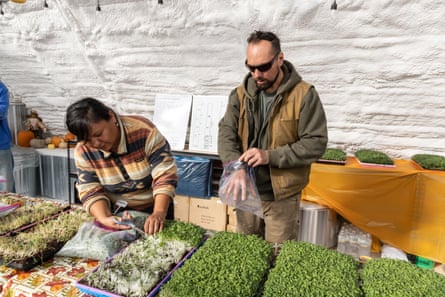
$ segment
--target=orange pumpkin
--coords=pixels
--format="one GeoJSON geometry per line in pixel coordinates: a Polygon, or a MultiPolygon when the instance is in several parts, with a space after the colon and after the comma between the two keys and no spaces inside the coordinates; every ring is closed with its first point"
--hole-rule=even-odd
{"type": "Polygon", "coordinates": [[[30,144],[31,140],[35,138],[35,136],[33,132],[29,130],[22,130],[18,132],[17,137],[17,143],[19,146],[26,147],[30,147],[30,144]]]}
{"type": "Polygon", "coordinates": [[[70,132],[67,132],[64,137],[64,141],[66,142],[71,141],[75,141],[76,137],[75,135],[70,132]]]}
{"type": "Polygon", "coordinates": [[[64,139],[60,136],[53,136],[51,139],[51,143],[54,144],[55,147],[57,148],[59,145],[63,140],[64,139]]]}

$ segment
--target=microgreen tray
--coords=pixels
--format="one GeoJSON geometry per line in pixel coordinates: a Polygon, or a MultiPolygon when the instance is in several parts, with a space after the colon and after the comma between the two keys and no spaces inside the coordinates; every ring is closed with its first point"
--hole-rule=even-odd
{"type": "MultiPolygon", "coordinates": [[[[170,279],[173,272],[183,265],[186,260],[188,259],[195,253],[199,246],[193,248],[185,254],[182,258],[178,263],[174,264],[173,268],[169,270],[153,288],[147,293],[146,297],[152,297],[156,296],[160,289],[162,285],[164,285],[170,279]]],[[[86,276],[85,277],[76,282],[75,285],[80,291],[86,294],[97,297],[124,297],[126,296],[120,295],[97,288],[85,284],[85,280],[86,276]]],[[[104,265],[111,262],[116,255],[104,261],[101,265],[104,265]]],[[[99,266],[93,270],[89,273],[91,274],[95,272],[99,269],[99,266]]]]}

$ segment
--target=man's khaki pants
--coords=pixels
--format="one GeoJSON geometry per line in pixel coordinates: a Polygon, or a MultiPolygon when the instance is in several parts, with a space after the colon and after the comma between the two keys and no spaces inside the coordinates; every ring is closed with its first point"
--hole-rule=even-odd
{"type": "Polygon", "coordinates": [[[236,210],[237,222],[237,232],[248,235],[255,234],[260,236],[270,243],[276,243],[280,244],[287,240],[296,240],[298,239],[300,208],[300,200],[301,194],[295,196],[287,199],[275,201],[262,201],[262,205],[264,216],[264,220],[250,212],[243,211],[238,209],[236,210]]]}

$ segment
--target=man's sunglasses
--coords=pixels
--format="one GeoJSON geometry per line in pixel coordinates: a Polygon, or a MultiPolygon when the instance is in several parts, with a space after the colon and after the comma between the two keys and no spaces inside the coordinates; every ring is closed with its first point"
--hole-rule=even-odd
{"type": "Polygon", "coordinates": [[[279,53],[279,52],[275,54],[275,55],[272,59],[272,60],[266,63],[256,66],[249,65],[247,62],[247,59],[245,62],[246,67],[248,68],[250,72],[255,72],[255,70],[257,70],[261,72],[265,72],[269,70],[272,66],[279,53]]]}

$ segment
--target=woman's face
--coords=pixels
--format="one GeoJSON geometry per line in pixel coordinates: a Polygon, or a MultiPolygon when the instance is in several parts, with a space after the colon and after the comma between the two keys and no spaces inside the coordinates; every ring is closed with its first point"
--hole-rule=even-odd
{"type": "Polygon", "coordinates": [[[90,124],[89,129],[89,139],[87,139],[86,144],[88,146],[95,149],[98,149],[109,152],[116,151],[120,140],[120,128],[118,127],[116,118],[113,112],[109,111],[111,116],[109,120],[102,120],[98,122],[90,124]]]}

